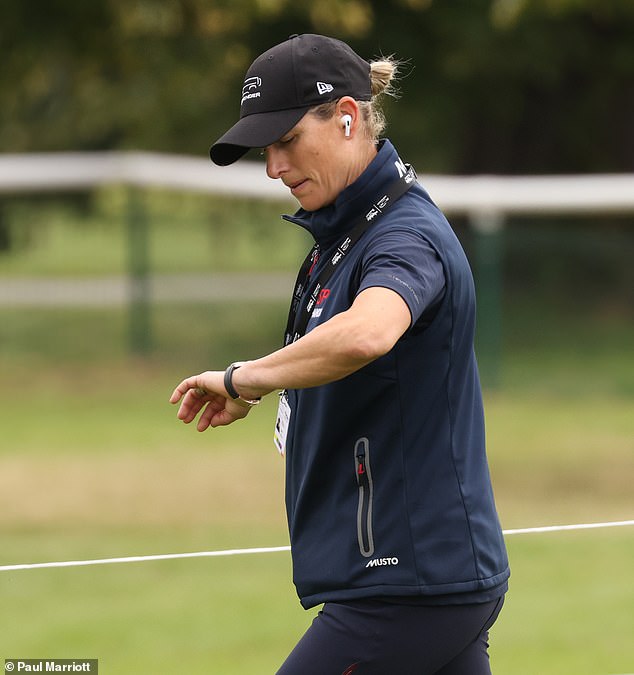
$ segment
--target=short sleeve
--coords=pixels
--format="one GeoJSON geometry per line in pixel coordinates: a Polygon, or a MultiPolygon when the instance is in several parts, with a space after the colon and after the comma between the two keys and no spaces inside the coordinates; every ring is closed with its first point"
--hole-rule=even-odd
{"type": "Polygon", "coordinates": [[[371,287],[382,287],[391,289],[400,295],[409,307],[412,318],[412,325],[418,322],[425,312],[435,308],[444,295],[445,285],[444,268],[436,250],[422,234],[412,230],[390,230],[373,238],[364,249],[361,266],[361,277],[358,292],[371,287]]]}

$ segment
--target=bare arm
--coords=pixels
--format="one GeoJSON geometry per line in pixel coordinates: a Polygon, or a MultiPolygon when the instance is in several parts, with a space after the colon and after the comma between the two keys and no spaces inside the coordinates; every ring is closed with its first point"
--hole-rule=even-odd
{"type": "Polygon", "coordinates": [[[234,384],[240,393],[248,396],[265,394],[276,389],[313,387],[341,379],[390,351],[396,342],[409,327],[411,320],[409,308],[400,295],[389,289],[380,287],[371,287],[359,294],[350,309],[333,317],[310,332],[294,343],[267,356],[247,363],[234,373],[234,384]]]}
{"type": "MultiPolygon", "coordinates": [[[[247,362],[234,372],[232,383],[243,398],[254,399],[276,390],[288,388],[305,388],[321,385],[343,378],[390,351],[410,325],[411,317],[407,304],[395,291],[381,287],[371,287],[361,292],[348,310],[336,315],[292,344],[261,358],[247,362]]],[[[208,427],[228,424],[247,415],[247,410],[229,398],[222,382],[222,372],[208,372],[185,379],[173,393],[170,402],[175,403],[184,398],[177,416],[185,422],[191,422],[202,408],[209,402],[199,420],[198,429],[202,431],[208,427]],[[208,392],[208,397],[201,396],[195,388],[201,388],[208,392]]]]}

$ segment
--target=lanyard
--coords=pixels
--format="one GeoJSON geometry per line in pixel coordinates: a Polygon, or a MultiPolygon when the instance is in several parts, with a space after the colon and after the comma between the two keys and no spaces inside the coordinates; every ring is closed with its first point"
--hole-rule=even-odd
{"type": "Polygon", "coordinates": [[[289,311],[285,335],[284,346],[289,345],[304,335],[315,305],[321,292],[341,262],[370,225],[378,220],[415,182],[416,174],[411,165],[403,165],[400,161],[396,164],[399,171],[399,178],[392,183],[384,195],[372,205],[369,211],[360,217],[350,231],[338,244],[334,253],[317,278],[311,283],[311,274],[318,261],[320,253],[319,245],[315,244],[301,265],[296,281],[289,311]],[[308,297],[306,304],[301,308],[304,297],[308,297]]]}

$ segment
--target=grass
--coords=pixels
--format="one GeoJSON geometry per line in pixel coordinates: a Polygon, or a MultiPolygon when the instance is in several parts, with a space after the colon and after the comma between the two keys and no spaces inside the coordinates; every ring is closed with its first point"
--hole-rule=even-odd
{"type": "Polygon", "coordinates": [[[581,675],[604,675],[631,672],[634,661],[634,647],[630,636],[634,633],[634,618],[631,609],[634,598],[634,588],[631,582],[631,562],[634,551],[634,540],[631,529],[619,531],[580,532],[551,535],[519,536],[507,539],[513,575],[507,601],[499,622],[492,634],[492,659],[496,672],[517,675],[560,675],[566,673],[581,675]]]}
{"type": "MultiPolygon", "coordinates": [[[[283,505],[284,467],[271,442],[276,400],[270,397],[241,424],[200,434],[178,422],[167,400],[175,383],[192,372],[265,353],[279,345],[287,307],[285,302],[170,304],[152,306],[153,349],[145,359],[128,356],[126,309],[0,309],[0,408],[3,422],[0,449],[0,565],[9,564],[284,545],[288,542],[283,505]]],[[[102,672],[122,674],[183,672],[231,675],[274,672],[316,613],[301,610],[291,582],[290,556],[284,553],[227,558],[213,558],[0,573],[0,659],[20,657],[99,658],[102,672]]],[[[634,518],[631,478],[634,474],[634,372],[632,314],[608,305],[556,305],[543,292],[540,302],[515,295],[506,298],[500,387],[485,393],[490,462],[503,527],[508,528],[634,518]]],[[[634,530],[622,529],[508,537],[513,576],[506,606],[492,634],[491,654],[495,673],[518,675],[618,675],[634,668],[634,590],[630,568],[634,553],[634,530]]],[[[232,251],[244,269],[281,269],[300,258],[305,242],[291,237],[288,225],[255,228],[256,244],[231,229],[227,213],[188,197],[167,207],[156,194],[147,204],[152,216],[152,261],[158,271],[228,269],[232,251]]],[[[15,223],[48,232],[48,237],[0,259],[0,277],[115,274],[125,267],[123,210],[128,196],[116,190],[96,194],[96,209],[87,214],[49,209],[47,217],[14,206],[15,223]]],[[[250,207],[232,204],[228,214],[251,221],[260,217],[250,207]]]]}
{"type": "MultiPolygon", "coordinates": [[[[156,362],[86,368],[80,363],[35,372],[33,381],[19,365],[2,370],[16,386],[3,388],[0,401],[6,420],[0,462],[0,527],[3,543],[2,564],[285,545],[287,541],[283,508],[283,465],[270,441],[275,399],[270,397],[242,424],[201,434],[177,422],[166,398],[181,373],[175,365],[156,362]]],[[[178,672],[234,674],[274,671],[314,616],[301,610],[292,589],[289,555],[280,553],[229,559],[214,558],[69,569],[0,573],[1,617],[0,656],[38,655],[99,657],[105,673],[178,672]]],[[[507,605],[492,635],[492,658],[497,672],[521,675],[608,675],[627,672],[634,660],[631,571],[634,541],[630,528],[617,530],[512,537],[507,541],[514,575],[507,605]]],[[[491,461],[501,517],[506,528],[546,524],[632,518],[633,430],[630,401],[618,395],[543,398],[532,393],[486,395],[491,461]]]]}
{"type": "Polygon", "coordinates": [[[3,654],[36,654],[64,658],[70,653],[99,659],[104,673],[154,673],[185,672],[198,673],[273,672],[301,634],[309,618],[296,603],[288,583],[289,558],[283,554],[257,557],[253,556],[234,559],[180,561],[69,570],[43,571],[12,579],[10,594],[4,593],[12,610],[10,615],[4,615],[16,627],[3,637],[3,654]]]}
{"type": "Polygon", "coordinates": [[[111,187],[97,190],[86,197],[49,199],[38,206],[33,199],[8,201],[2,211],[11,234],[12,247],[10,255],[0,253],[0,278],[27,277],[97,277],[125,273],[129,265],[130,224],[147,225],[148,261],[154,272],[161,274],[218,272],[245,269],[252,271],[293,270],[309,246],[308,235],[299,228],[282,220],[279,213],[292,213],[295,208],[291,202],[273,203],[231,198],[212,198],[202,195],[149,190],[128,191],[123,188],[111,187]]]}
{"type": "MultiPolygon", "coordinates": [[[[104,673],[272,673],[312,619],[313,613],[300,610],[289,583],[290,568],[288,554],[278,553],[237,558],[175,561],[55,570],[37,570],[3,575],[1,616],[5,627],[0,643],[4,656],[43,655],[54,657],[98,657],[104,673]]],[[[587,534],[543,535],[509,540],[514,576],[507,603],[490,641],[494,672],[518,675],[563,675],[603,675],[630,672],[634,655],[631,640],[634,623],[631,612],[633,597],[629,565],[634,549],[631,535],[624,531],[587,534]]],[[[125,549],[134,532],[110,539],[125,549]]],[[[156,546],[164,551],[169,537],[156,535],[156,546]]],[[[146,539],[147,531],[138,534],[146,539]]]]}

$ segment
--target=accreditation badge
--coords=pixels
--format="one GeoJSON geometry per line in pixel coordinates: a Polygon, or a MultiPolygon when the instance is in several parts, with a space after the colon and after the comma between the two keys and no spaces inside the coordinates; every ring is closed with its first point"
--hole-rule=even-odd
{"type": "Polygon", "coordinates": [[[288,400],[288,396],[286,391],[282,391],[280,394],[277,417],[275,425],[274,436],[274,442],[277,449],[281,456],[285,456],[286,441],[290,422],[291,410],[288,400]]]}

